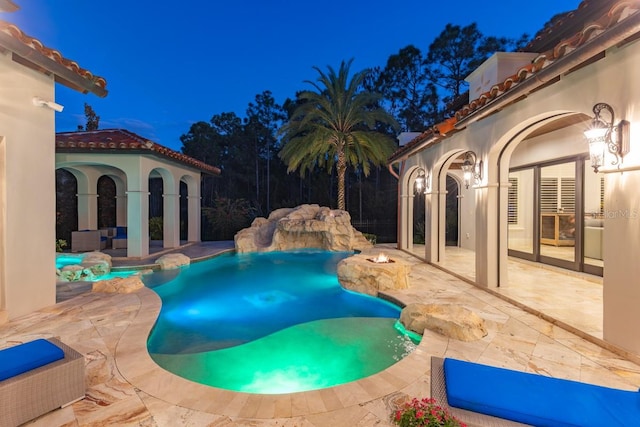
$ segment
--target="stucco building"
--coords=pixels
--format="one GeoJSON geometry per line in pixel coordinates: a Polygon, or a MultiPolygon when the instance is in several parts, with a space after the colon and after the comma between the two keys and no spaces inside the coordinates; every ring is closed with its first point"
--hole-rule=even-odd
{"type": "MultiPolygon", "coordinates": [[[[180,246],[180,226],[186,224],[188,242],[200,242],[201,230],[200,187],[202,174],[217,175],[220,170],[128,131],[119,129],[55,133],[55,113],[64,107],[55,103],[55,84],[59,83],[78,91],[103,97],[107,95],[105,79],[92,73],[8,22],[0,21],[0,160],[0,323],[56,303],[55,247],[56,235],[56,169],[65,169],[73,174],[77,183],[78,217],[77,230],[98,230],[98,180],[105,176],[113,181],[116,191],[115,225],[127,230],[126,239],[117,239],[127,250],[127,256],[141,258],[149,254],[149,179],[162,178],[163,246],[168,249],[180,246]],[[180,185],[185,186],[186,217],[180,218],[180,185]]],[[[9,0],[0,0],[0,11],[13,12],[18,7],[9,0]]]]}
{"type": "MultiPolygon", "coordinates": [[[[55,139],[55,113],[62,107],[55,103],[55,84],[59,83],[84,93],[91,93],[102,97],[107,95],[105,79],[92,73],[53,49],[47,47],[12,24],[0,20],[0,134],[0,322],[55,303],[55,139]]],[[[0,1],[0,7],[6,11],[12,11],[11,1],[0,1]]]]}
{"type": "Polygon", "coordinates": [[[507,268],[509,256],[603,277],[604,341],[640,356],[640,334],[633,325],[640,323],[640,263],[636,262],[640,252],[640,151],[640,84],[635,76],[640,66],[640,0],[584,0],[577,9],[558,18],[520,53],[497,53],[468,77],[470,101],[450,118],[411,139],[394,154],[388,163],[400,169],[398,247],[409,251],[417,238],[424,239],[424,260],[436,264],[443,262],[448,244],[474,252],[473,282],[487,288],[510,286],[507,268]],[[606,128],[607,138],[584,135],[593,126],[606,128]],[[603,148],[603,140],[613,143],[611,149],[603,148]],[[417,234],[424,220],[424,236],[417,234]],[[600,149],[599,154],[590,153],[590,147],[600,149]]]}

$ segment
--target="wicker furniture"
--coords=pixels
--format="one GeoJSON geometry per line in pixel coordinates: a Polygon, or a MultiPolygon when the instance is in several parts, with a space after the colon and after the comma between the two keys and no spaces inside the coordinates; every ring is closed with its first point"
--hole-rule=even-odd
{"type": "Polygon", "coordinates": [[[449,406],[447,395],[444,371],[444,359],[431,356],[431,397],[435,399],[439,405],[448,410],[451,414],[470,427],[525,427],[528,425],[483,414],[449,406]]]}
{"type": "Polygon", "coordinates": [[[80,252],[100,250],[106,248],[107,237],[102,235],[101,230],[85,230],[81,231],[72,231],[71,248],[72,252],[80,252]]]}
{"type": "Polygon", "coordinates": [[[112,249],[118,249],[127,248],[127,227],[121,226],[117,226],[115,234],[112,238],[112,249]]]}
{"type": "Polygon", "coordinates": [[[64,350],[64,359],[59,360],[5,380],[0,381],[0,427],[13,427],[31,420],[57,408],[65,406],[83,398],[85,394],[85,367],[83,355],[56,339],[52,338],[47,340],[64,350]]]}

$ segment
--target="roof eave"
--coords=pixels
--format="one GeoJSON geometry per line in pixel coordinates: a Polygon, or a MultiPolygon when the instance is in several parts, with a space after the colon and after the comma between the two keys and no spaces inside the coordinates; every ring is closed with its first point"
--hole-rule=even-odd
{"type": "MultiPolygon", "coordinates": [[[[161,153],[146,149],[138,149],[130,150],[125,152],[114,149],[110,154],[123,155],[147,155],[155,157],[165,161],[168,160],[202,173],[214,176],[221,175],[221,170],[214,166],[210,166],[211,169],[205,168],[176,159],[170,159],[161,153]]],[[[72,147],[74,148],[60,147],[56,146],[55,153],[80,154],[105,154],[109,152],[108,150],[97,150],[90,148],[86,148],[72,147]]]]}
{"type": "Polygon", "coordinates": [[[30,68],[37,70],[46,74],[53,74],[55,81],[82,93],[92,93],[100,97],[105,97],[108,91],[91,80],[81,76],[68,68],[54,61],[41,53],[4,32],[0,31],[0,47],[12,52],[14,61],[30,68]]]}

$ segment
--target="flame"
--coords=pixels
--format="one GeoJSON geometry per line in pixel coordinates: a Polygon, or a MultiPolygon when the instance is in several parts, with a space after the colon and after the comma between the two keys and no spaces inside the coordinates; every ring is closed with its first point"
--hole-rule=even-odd
{"type": "Polygon", "coordinates": [[[389,262],[389,257],[383,253],[380,253],[377,257],[373,258],[373,261],[377,263],[385,263],[389,262]]]}

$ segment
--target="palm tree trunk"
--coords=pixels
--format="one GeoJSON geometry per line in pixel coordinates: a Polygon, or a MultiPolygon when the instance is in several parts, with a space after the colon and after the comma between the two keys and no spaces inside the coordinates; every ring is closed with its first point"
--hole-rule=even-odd
{"type": "Polygon", "coordinates": [[[345,210],[345,186],[346,164],[346,159],[345,154],[343,149],[338,152],[338,159],[336,167],[337,171],[338,189],[338,209],[345,210]]]}

